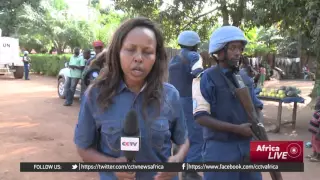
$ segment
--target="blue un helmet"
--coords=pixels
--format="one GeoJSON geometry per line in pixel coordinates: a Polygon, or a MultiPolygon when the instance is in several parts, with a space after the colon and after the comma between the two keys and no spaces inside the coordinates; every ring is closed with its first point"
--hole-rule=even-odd
{"type": "Polygon", "coordinates": [[[180,33],[178,37],[178,44],[181,45],[189,47],[192,47],[200,43],[201,42],[200,39],[199,35],[196,32],[192,31],[184,31],[180,33]]]}
{"type": "Polygon", "coordinates": [[[234,41],[242,41],[244,44],[245,45],[247,44],[247,40],[244,35],[243,31],[237,27],[233,26],[224,26],[215,30],[212,34],[210,38],[209,47],[209,54],[214,54],[225,47],[227,43],[234,41]]]}

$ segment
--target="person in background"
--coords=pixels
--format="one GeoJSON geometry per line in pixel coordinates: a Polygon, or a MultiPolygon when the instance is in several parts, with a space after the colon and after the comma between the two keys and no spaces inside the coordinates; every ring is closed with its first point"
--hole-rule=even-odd
{"type": "Polygon", "coordinates": [[[90,84],[99,76],[100,72],[100,71],[103,67],[105,63],[106,55],[107,50],[105,49],[104,51],[98,54],[95,60],[91,62],[89,66],[86,66],[86,67],[82,75],[82,80],[83,84],[82,89],[83,87],[83,92],[87,89],[90,84]]]}
{"type": "MultiPolygon", "coordinates": [[[[247,76],[251,79],[248,79],[251,82],[247,82],[250,84],[249,88],[251,85],[251,84],[253,85],[253,89],[257,88],[259,82],[260,76],[260,72],[258,71],[256,71],[255,67],[254,69],[250,63],[249,58],[243,55],[240,61],[240,69],[239,74],[241,75],[249,75],[247,76]]],[[[247,79],[246,76],[244,76],[244,79],[247,79]]],[[[247,83],[246,85],[248,85],[247,83]]]]}
{"type": "MultiPolygon", "coordinates": [[[[202,162],[201,152],[203,144],[203,140],[202,127],[194,121],[192,110],[193,110],[192,89],[192,84],[193,80],[204,68],[191,68],[199,61],[200,55],[197,51],[200,42],[200,37],[196,32],[192,31],[184,31],[178,35],[178,43],[181,48],[180,53],[172,58],[169,65],[169,83],[173,85],[179,91],[181,104],[182,104],[186,119],[190,144],[190,149],[187,156],[185,160],[187,162],[202,162]]],[[[203,179],[195,172],[188,172],[183,174],[183,179],[203,179]]],[[[201,61],[199,64],[203,63],[201,61]]]]}
{"type": "Polygon", "coordinates": [[[311,142],[312,144],[313,154],[307,156],[311,162],[320,162],[320,97],[318,97],[316,101],[315,110],[315,111],[310,122],[309,131],[310,132],[312,133],[311,142]]]}
{"type": "Polygon", "coordinates": [[[307,63],[306,66],[305,64],[303,68],[304,80],[308,80],[307,79],[309,75],[309,71],[307,63]]]}
{"type": "MultiPolygon", "coordinates": [[[[91,55],[91,50],[89,49],[85,49],[83,52],[83,57],[85,61],[85,63],[90,59],[91,55]]],[[[81,87],[80,100],[81,102],[81,99],[85,90],[86,90],[86,86],[82,78],[81,80],[81,87]]]]}
{"type": "Polygon", "coordinates": [[[85,61],[85,64],[91,57],[91,50],[90,49],[87,49],[83,50],[83,57],[85,61]]]}
{"type": "Polygon", "coordinates": [[[29,77],[29,67],[31,59],[30,58],[28,54],[30,53],[28,51],[24,51],[24,56],[23,54],[22,60],[24,64],[24,76],[25,80],[30,80],[29,77]]]}
{"type": "MultiPolygon", "coordinates": [[[[251,125],[248,121],[248,117],[244,108],[233,92],[234,88],[240,88],[245,86],[243,80],[237,74],[240,59],[247,42],[243,32],[238,27],[232,26],[224,26],[217,29],[212,33],[209,44],[209,54],[217,54],[218,65],[207,69],[193,86],[193,97],[196,102],[196,106],[194,109],[194,116],[197,122],[204,127],[203,132],[205,141],[203,151],[203,158],[205,162],[245,162],[249,159],[250,147],[250,142],[252,139],[252,134],[251,125]]],[[[204,172],[204,180],[261,180],[262,176],[260,172],[204,172]]],[[[258,112],[262,110],[263,106],[255,104],[256,109],[258,112]]],[[[250,93],[252,100],[255,94],[250,93]]]]}
{"type": "Polygon", "coordinates": [[[248,58],[244,56],[243,55],[240,59],[240,71],[238,72],[243,72],[251,78],[254,78],[257,73],[254,69],[250,64],[250,62],[248,58]]]}
{"type": "Polygon", "coordinates": [[[260,67],[260,83],[261,89],[264,85],[265,80],[266,78],[266,67],[265,69],[264,65],[261,64],[260,67]]]}
{"type": "MultiPolygon", "coordinates": [[[[98,162],[121,163],[128,162],[121,150],[120,142],[121,134],[126,114],[131,110],[137,112],[141,136],[140,148],[135,157],[135,162],[182,162],[186,155],[189,147],[188,135],[186,125],[184,113],[180,101],[179,93],[175,87],[167,83],[164,83],[167,71],[168,61],[165,50],[164,39],[159,28],[150,20],[146,18],[141,17],[128,20],[121,25],[115,32],[110,45],[107,51],[105,60],[106,64],[99,76],[84,94],[75,131],[74,141],[77,147],[78,152],[84,162],[98,162]],[[175,155],[171,155],[172,146],[172,142],[179,145],[179,150],[175,155]]],[[[100,180],[132,180],[136,179],[143,180],[179,180],[176,172],[100,172],[100,180]]]]}
{"type": "MultiPolygon", "coordinates": [[[[240,75],[242,79],[244,84],[248,87],[249,91],[251,94],[252,99],[253,103],[256,107],[263,107],[263,104],[261,100],[256,96],[255,89],[255,84],[254,79],[256,78],[257,74],[257,73],[250,64],[249,59],[246,57],[242,56],[241,61],[239,75],[240,75]]],[[[259,111],[260,115],[260,117],[263,117],[262,111],[259,111]]],[[[260,122],[263,123],[263,118],[259,118],[260,122]]]]}
{"type": "Polygon", "coordinates": [[[73,103],[74,96],[76,89],[76,87],[81,77],[83,69],[84,69],[85,65],[85,61],[83,57],[81,56],[80,55],[80,50],[79,48],[75,48],[74,50],[74,54],[70,59],[68,67],[69,67],[70,72],[68,75],[67,80],[65,85],[66,95],[66,100],[64,104],[64,106],[71,106],[73,103]]]}
{"type": "Polygon", "coordinates": [[[96,59],[97,55],[101,53],[102,52],[104,47],[104,43],[102,41],[98,40],[96,41],[94,41],[93,44],[94,49],[95,53],[95,56],[91,57],[86,63],[86,66],[89,66],[92,61],[96,59]]]}

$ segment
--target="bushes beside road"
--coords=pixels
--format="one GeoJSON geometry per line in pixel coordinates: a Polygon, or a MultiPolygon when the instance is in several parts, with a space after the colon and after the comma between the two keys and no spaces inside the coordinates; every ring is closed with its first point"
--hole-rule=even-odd
{"type": "Polygon", "coordinates": [[[47,54],[37,54],[33,55],[30,55],[31,61],[31,71],[40,74],[42,74],[50,76],[55,76],[59,73],[60,69],[64,68],[64,63],[69,61],[72,54],[55,55],[47,54]]]}

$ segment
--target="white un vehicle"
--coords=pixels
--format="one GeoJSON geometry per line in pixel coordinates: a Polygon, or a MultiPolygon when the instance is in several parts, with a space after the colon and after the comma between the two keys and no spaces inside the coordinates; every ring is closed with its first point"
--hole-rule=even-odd
{"type": "Polygon", "coordinates": [[[19,39],[14,38],[10,37],[2,37],[1,30],[0,28],[0,75],[14,74],[14,78],[19,79],[23,78],[24,72],[24,65],[22,59],[19,54],[20,53],[19,44],[19,39]]]}

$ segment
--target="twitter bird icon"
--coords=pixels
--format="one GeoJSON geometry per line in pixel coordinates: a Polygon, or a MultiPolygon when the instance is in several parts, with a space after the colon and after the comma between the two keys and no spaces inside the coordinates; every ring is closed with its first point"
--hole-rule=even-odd
{"type": "Polygon", "coordinates": [[[77,164],[76,164],[72,165],[72,167],[73,171],[75,168],[76,170],[78,166],[77,165],[77,164]]]}

